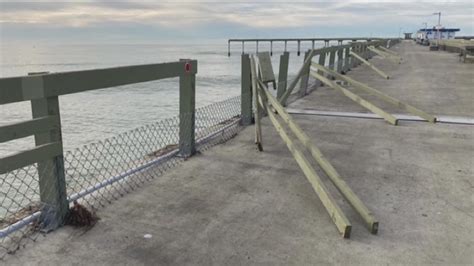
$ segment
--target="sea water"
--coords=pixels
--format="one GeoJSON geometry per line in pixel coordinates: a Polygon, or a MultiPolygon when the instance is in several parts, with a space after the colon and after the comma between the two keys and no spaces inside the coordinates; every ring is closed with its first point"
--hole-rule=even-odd
{"type": "MultiPolygon", "coordinates": [[[[232,45],[231,56],[227,56],[227,40],[208,42],[204,44],[183,43],[163,44],[32,44],[25,43],[17,44],[0,43],[0,78],[26,75],[30,72],[61,72],[176,61],[180,59],[198,59],[198,71],[196,79],[196,107],[202,107],[240,94],[241,66],[241,44],[232,45]]],[[[178,115],[179,93],[178,77],[162,80],[59,96],[64,150],[69,150],[94,141],[101,140],[155,121],[178,115]]],[[[0,125],[31,119],[31,106],[29,102],[0,105],[0,125]]],[[[0,157],[29,148],[34,147],[34,138],[29,137],[22,139],[0,144],[0,157]]],[[[295,75],[303,61],[303,56],[297,56],[294,48],[289,43],[288,50],[292,50],[290,57],[289,78],[295,75]]],[[[277,76],[279,57],[284,47],[275,43],[272,60],[275,76],[277,76]]],[[[260,42],[259,51],[269,51],[269,45],[260,42]]],[[[255,53],[255,45],[246,44],[246,52],[255,53]]],[[[310,47],[302,46],[302,51],[310,47]]]]}

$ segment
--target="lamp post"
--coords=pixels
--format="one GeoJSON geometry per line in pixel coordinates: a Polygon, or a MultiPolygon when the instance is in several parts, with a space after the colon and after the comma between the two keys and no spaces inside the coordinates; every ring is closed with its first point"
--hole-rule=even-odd
{"type": "Polygon", "coordinates": [[[439,46],[439,42],[441,38],[440,32],[441,24],[440,25],[441,17],[441,12],[436,12],[432,14],[434,15],[438,15],[438,23],[436,27],[437,27],[438,38],[437,39],[437,46],[439,46]]]}

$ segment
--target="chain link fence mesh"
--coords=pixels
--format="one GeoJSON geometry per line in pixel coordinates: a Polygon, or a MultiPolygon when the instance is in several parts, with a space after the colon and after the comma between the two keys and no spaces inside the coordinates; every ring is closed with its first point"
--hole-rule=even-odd
{"type": "MultiPolygon", "coordinates": [[[[88,144],[70,151],[64,152],[65,187],[69,203],[76,201],[83,205],[95,210],[132,191],[143,184],[159,176],[169,169],[177,165],[184,160],[179,153],[179,115],[137,128],[107,139],[88,144]]],[[[55,194],[52,190],[57,189],[51,184],[42,184],[39,175],[51,175],[56,168],[46,164],[34,164],[0,175],[0,260],[24,246],[31,241],[35,241],[45,232],[43,223],[47,217],[44,213],[48,208],[40,199],[50,194],[55,194]]],[[[228,140],[237,134],[240,129],[240,95],[211,105],[196,109],[195,116],[195,129],[196,151],[201,152],[215,145],[228,140]]]]}

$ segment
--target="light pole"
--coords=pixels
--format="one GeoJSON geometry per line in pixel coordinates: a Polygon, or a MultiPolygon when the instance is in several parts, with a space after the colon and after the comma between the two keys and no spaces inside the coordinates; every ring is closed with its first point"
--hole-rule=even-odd
{"type": "Polygon", "coordinates": [[[438,20],[437,31],[438,35],[437,38],[438,36],[437,44],[439,47],[439,42],[441,38],[440,32],[441,24],[440,25],[441,17],[441,12],[436,12],[432,14],[434,15],[438,15],[438,20]]]}

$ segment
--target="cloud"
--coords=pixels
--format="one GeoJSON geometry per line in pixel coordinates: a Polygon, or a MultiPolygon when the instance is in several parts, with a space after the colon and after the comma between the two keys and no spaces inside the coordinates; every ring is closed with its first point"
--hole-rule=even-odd
{"type": "Polygon", "coordinates": [[[59,1],[0,2],[0,28],[3,39],[13,36],[13,29],[29,30],[42,28],[46,33],[51,31],[72,29],[88,31],[92,29],[101,30],[117,27],[124,27],[123,34],[132,34],[126,32],[127,27],[135,32],[141,27],[155,33],[163,32],[173,35],[185,35],[201,33],[203,37],[219,32],[223,35],[232,35],[236,32],[250,32],[254,34],[265,34],[270,31],[276,34],[298,32],[327,32],[337,36],[347,35],[343,28],[349,33],[356,31],[360,32],[387,33],[383,28],[390,28],[390,33],[402,26],[406,30],[417,30],[425,21],[433,25],[437,22],[433,12],[442,11],[442,24],[453,27],[461,27],[466,34],[473,34],[473,22],[474,4],[470,1],[373,1],[369,0],[329,1],[274,1],[270,0],[260,1],[201,1],[197,0],[175,1],[97,1],[90,0],[69,2],[59,1]],[[224,32],[223,26],[227,27],[233,31],[224,32]]]}

